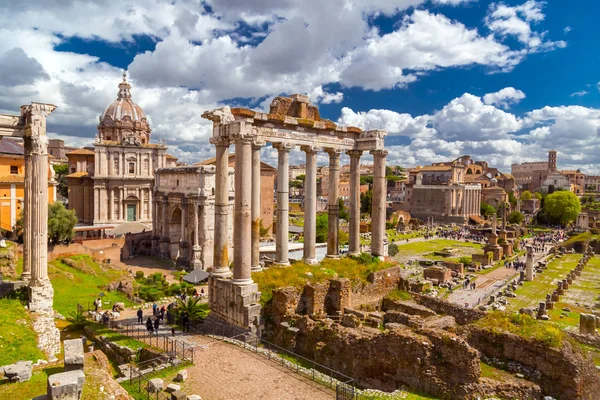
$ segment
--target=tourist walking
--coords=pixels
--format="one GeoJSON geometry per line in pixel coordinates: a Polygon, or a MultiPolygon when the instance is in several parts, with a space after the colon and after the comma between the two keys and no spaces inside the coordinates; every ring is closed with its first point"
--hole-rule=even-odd
{"type": "Polygon", "coordinates": [[[138,322],[140,324],[144,323],[143,322],[143,311],[141,307],[140,307],[137,312],[138,322]]]}
{"type": "Polygon", "coordinates": [[[153,315],[156,316],[157,312],[157,307],[158,307],[156,303],[157,302],[154,302],[152,307],[153,311],[153,315]]]}
{"type": "Polygon", "coordinates": [[[154,329],[152,321],[150,317],[149,316],[146,322],[146,328],[149,333],[153,333],[154,329]]]}
{"type": "Polygon", "coordinates": [[[156,317],[154,322],[154,326],[156,335],[158,335],[160,322],[160,318],[158,317],[156,317]]]}

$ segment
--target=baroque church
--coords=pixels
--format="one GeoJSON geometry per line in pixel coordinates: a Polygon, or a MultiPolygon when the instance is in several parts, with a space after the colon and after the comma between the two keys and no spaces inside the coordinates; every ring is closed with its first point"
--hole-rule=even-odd
{"type": "Polygon", "coordinates": [[[99,118],[98,132],[93,146],[74,150],[67,153],[69,172],[67,176],[69,208],[75,210],[80,223],[93,225],[116,224],[135,221],[151,226],[153,211],[153,199],[154,171],[159,168],[175,166],[176,158],[166,154],[167,148],[164,141],[157,143],[150,143],[150,135],[151,131],[148,119],[141,107],[132,101],[131,86],[123,73],[123,80],[118,86],[117,99],[108,106],[99,118]]]}

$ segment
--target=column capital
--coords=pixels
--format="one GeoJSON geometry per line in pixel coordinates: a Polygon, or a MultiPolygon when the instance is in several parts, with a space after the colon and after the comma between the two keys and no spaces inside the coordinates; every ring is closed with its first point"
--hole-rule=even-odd
{"type": "Polygon", "coordinates": [[[382,157],[382,158],[387,156],[388,155],[388,151],[386,150],[371,150],[370,153],[372,155],[375,157],[382,157]]]}
{"type": "Polygon", "coordinates": [[[231,142],[232,141],[235,145],[235,143],[248,144],[253,144],[255,137],[251,135],[242,132],[229,136],[231,142]]]}
{"type": "Polygon", "coordinates": [[[350,150],[346,151],[346,154],[352,158],[356,157],[357,158],[361,157],[363,153],[363,151],[361,150],[350,150]]]}
{"type": "Polygon", "coordinates": [[[287,142],[281,142],[279,143],[273,143],[273,147],[279,151],[280,152],[288,152],[294,148],[296,146],[292,144],[287,142]]]}
{"type": "Polygon", "coordinates": [[[223,146],[224,147],[229,147],[229,146],[231,142],[229,138],[229,137],[222,136],[218,136],[216,137],[211,137],[209,140],[210,143],[215,145],[215,146],[219,147],[223,146]]]}
{"type": "Polygon", "coordinates": [[[337,148],[324,148],[324,151],[329,154],[330,158],[338,158],[341,156],[342,150],[337,148]]]}
{"type": "Polygon", "coordinates": [[[261,139],[256,139],[255,137],[252,142],[252,150],[259,150],[266,145],[266,141],[261,139]]]}
{"type": "Polygon", "coordinates": [[[308,153],[317,153],[320,149],[320,148],[314,145],[304,145],[300,147],[301,151],[308,153]]]}

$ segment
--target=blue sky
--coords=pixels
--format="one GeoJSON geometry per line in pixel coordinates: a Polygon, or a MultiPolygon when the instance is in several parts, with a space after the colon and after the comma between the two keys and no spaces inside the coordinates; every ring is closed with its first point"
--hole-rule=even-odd
{"type": "MultiPolygon", "coordinates": [[[[108,6],[102,0],[52,2],[38,1],[0,6],[0,112],[15,112],[20,104],[43,100],[59,106],[48,122],[51,134],[79,147],[93,142],[98,116],[115,97],[122,70],[128,70],[134,98],[150,116],[154,139],[166,138],[173,154],[190,163],[211,155],[209,123],[199,117],[205,109],[236,104],[264,110],[276,94],[308,93],[321,110],[321,115],[342,124],[388,130],[387,144],[390,163],[412,166],[451,159],[466,153],[509,172],[511,163],[542,159],[552,147],[559,151],[559,166],[600,173],[596,157],[600,124],[600,32],[597,28],[600,2],[588,1],[381,0],[259,0],[250,2],[241,0],[114,1],[108,6]]],[[[275,151],[267,148],[262,155],[267,162],[274,161],[275,151]]],[[[301,162],[303,154],[294,151],[292,161],[301,162]]]]}

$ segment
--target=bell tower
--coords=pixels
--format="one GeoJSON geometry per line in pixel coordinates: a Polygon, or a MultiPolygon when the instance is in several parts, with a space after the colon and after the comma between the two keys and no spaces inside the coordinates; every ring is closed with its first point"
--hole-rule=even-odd
{"type": "Polygon", "coordinates": [[[557,151],[553,150],[550,150],[548,154],[548,165],[549,171],[554,171],[556,170],[557,160],[557,151]]]}

